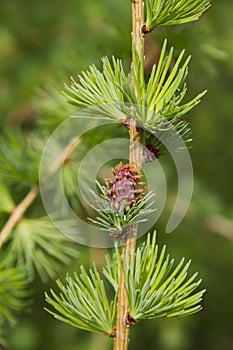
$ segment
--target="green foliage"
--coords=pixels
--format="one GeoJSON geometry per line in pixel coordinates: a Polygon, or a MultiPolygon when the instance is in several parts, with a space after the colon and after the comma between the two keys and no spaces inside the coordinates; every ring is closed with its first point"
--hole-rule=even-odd
{"type": "Polygon", "coordinates": [[[0,183],[0,191],[1,195],[0,208],[0,213],[10,213],[13,211],[15,204],[14,206],[14,202],[12,198],[9,190],[6,185],[1,182],[0,183]]]}
{"type": "Polygon", "coordinates": [[[57,284],[61,291],[60,296],[56,294],[52,289],[50,297],[46,292],[46,301],[56,309],[56,311],[46,310],[56,318],[64,322],[76,327],[93,332],[98,332],[110,335],[112,332],[115,313],[116,299],[109,304],[104,284],[100,277],[95,265],[93,263],[93,269],[89,269],[89,275],[82,265],[80,269],[81,271],[79,277],[75,272],[73,280],[70,276],[66,276],[67,285],[64,286],[58,279],[57,284]]]}
{"type": "MultiPolygon", "coordinates": [[[[198,91],[206,86],[210,92],[198,111],[198,118],[194,115],[190,115],[193,133],[196,139],[195,147],[192,151],[192,159],[194,163],[197,195],[192,199],[192,207],[176,236],[165,237],[162,233],[158,240],[169,240],[169,250],[178,255],[182,254],[191,255],[205,276],[205,284],[208,288],[208,306],[200,316],[188,318],[178,318],[156,322],[156,349],[177,349],[230,349],[232,340],[232,323],[233,305],[230,301],[233,293],[233,281],[229,276],[233,261],[231,241],[220,235],[225,233],[225,224],[221,224],[221,231],[214,225],[215,235],[209,228],[207,222],[214,215],[219,214],[232,218],[232,202],[231,179],[233,170],[232,153],[232,71],[233,60],[227,59],[222,63],[213,60],[213,56],[219,53],[209,46],[213,43],[231,57],[233,53],[232,37],[233,33],[232,20],[233,2],[228,0],[211,1],[214,5],[203,20],[187,25],[168,26],[157,30],[155,34],[148,35],[149,43],[148,56],[152,57],[152,52],[166,35],[177,50],[185,47],[187,52],[192,53],[192,69],[189,73],[189,81],[191,92],[198,91]],[[200,189],[200,182],[204,185],[200,189]]],[[[64,2],[55,0],[42,2],[14,1],[1,3],[0,17],[2,26],[0,31],[1,51],[0,57],[1,77],[0,81],[1,91],[0,99],[2,119],[2,126],[7,122],[34,128],[35,134],[40,132],[34,122],[35,113],[40,122],[43,114],[43,132],[48,133],[67,112],[68,105],[60,105],[55,96],[51,96],[48,106],[42,111],[42,103],[34,109],[31,104],[33,91],[36,85],[47,85],[47,78],[55,77],[57,90],[62,89],[57,82],[58,75],[62,80],[86,67],[90,61],[98,63],[99,56],[113,53],[129,62],[130,35],[125,34],[130,31],[129,2],[108,0],[71,1],[64,8],[64,2]],[[34,113],[30,115],[31,107],[34,113]]],[[[40,309],[40,288],[36,288],[37,297],[35,304],[36,312],[32,312],[26,321],[22,314],[21,325],[29,331],[28,321],[39,336],[28,349],[43,349],[46,344],[51,349],[77,348],[77,337],[80,348],[86,349],[93,346],[91,336],[86,336],[73,328],[61,330],[62,325],[57,322],[51,327],[49,318],[41,320],[40,309]]],[[[130,343],[135,350],[152,347],[152,337],[155,327],[155,322],[141,323],[130,343]]],[[[15,345],[10,345],[11,349],[22,348],[28,333],[19,340],[17,331],[9,333],[9,338],[13,340],[15,345]]],[[[171,190],[168,200],[168,206],[175,192],[172,186],[175,176],[168,179],[171,190]]],[[[2,191],[0,205],[9,213],[12,203],[6,208],[2,191]]],[[[165,220],[163,215],[157,224],[158,231],[162,231],[165,220]]],[[[36,204],[29,211],[36,215],[40,210],[36,204]]],[[[19,190],[17,197],[22,198],[24,194],[19,190]]],[[[11,194],[15,198],[15,187],[11,194]]],[[[158,50],[152,58],[157,57],[158,50]]],[[[229,233],[229,239],[233,236],[229,233]]]]}
{"type": "Polygon", "coordinates": [[[6,128],[1,136],[0,143],[0,159],[1,167],[0,178],[5,182],[11,184],[15,184],[22,187],[27,186],[38,183],[39,171],[38,172],[39,166],[42,146],[42,142],[37,136],[33,135],[26,136],[19,128],[6,128]]]}
{"type": "Polygon", "coordinates": [[[196,281],[197,273],[188,278],[187,277],[190,261],[184,265],[184,259],[173,269],[174,259],[170,259],[169,255],[165,256],[165,246],[159,256],[155,233],[151,239],[149,234],[146,241],[135,250],[126,252],[126,266],[124,269],[119,250],[116,246],[112,256],[106,254],[106,265],[103,269],[103,274],[113,287],[115,294],[114,301],[109,302],[105,289],[104,284],[95,266],[87,273],[83,266],[79,276],[75,274],[74,279],[69,276],[66,277],[67,284],[63,285],[60,281],[56,281],[61,291],[60,295],[56,294],[52,289],[50,297],[46,292],[46,301],[56,309],[56,311],[46,310],[60,320],[73,326],[90,331],[111,334],[115,319],[115,310],[120,280],[120,273],[123,272],[124,276],[130,312],[130,316],[136,321],[146,319],[187,315],[197,312],[201,309],[200,302],[205,291],[204,290],[194,293],[202,280],[196,281]]]}
{"type": "Polygon", "coordinates": [[[228,53],[221,48],[220,42],[217,41],[209,21],[205,18],[196,24],[184,25],[174,27],[169,25],[165,30],[170,42],[175,43],[176,51],[182,50],[185,46],[186,52],[190,53],[192,57],[192,71],[190,71],[189,75],[196,88],[203,85],[208,86],[208,79],[211,77],[217,77],[221,63],[227,64],[228,58],[228,53]],[[198,79],[200,75],[201,79],[198,79]]]}
{"type": "Polygon", "coordinates": [[[78,253],[74,243],[67,239],[61,232],[56,229],[47,217],[42,217],[40,218],[30,219],[26,218],[20,221],[10,236],[9,253],[18,264],[22,265],[26,268],[27,272],[32,274],[36,271],[44,281],[55,276],[59,268],[63,264],[68,264],[73,257],[77,257],[78,253]]]}
{"type": "Polygon", "coordinates": [[[185,148],[189,148],[189,145],[192,140],[192,136],[190,127],[188,122],[183,120],[178,120],[172,123],[164,123],[164,129],[158,130],[152,131],[154,130],[148,131],[147,127],[142,131],[144,145],[146,146],[148,145],[153,147],[158,150],[158,157],[169,154],[166,146],[169,144],[169,146],[174,152],[181,151],[185,148]],[[180,136],[183,142],[180,142],[180,136]]]}
{"type": "Polygon", "coordinates": [[[119,256],[119,253],[115,246],[115,248],[110,256],[110,254],[106,254],[105,257],[106,264],[105,265],[103,268],[103,273],[112,286],[116,294],[118,293],[118,289],[120,282],[121,265],[119,259],[118,261],[119,256]]]}
{"type": "Polygon", "coordinates": [[[118,213],[115,209],[113,203],[110,202],[103,187],[96,181],[98,187],[100,191],[100,196],[95,193],[96,192],[91,191],[96,201],[96,206],[91,206],[99,215],[96,220],[88,219],[97,224],[104,230],[109,232],[113,236],[118,236],[124,235],[124,230],[131,225],[136,223],[143,222],[147,220],[147,216],[155,210],[150,208],[153,203],[155,203],[150,200],[155,196],[151,191],[136,203],[138,204],[132,206],[126,213],[124,209],[125,205],[124,200],[118,213]]]}
{"type": "Polygon", "coordinates": [[[12,256],[4,256],[1,253],[0,270],[0,344],[5,343],[4,336],[4,329],[6,324],[12,326],[16,324],[16,317],[15,313],[24,310],[28,307],[28,302],[27,298],[30,296],[31,292],[28,286],[29,279],[23,267],[24,266],[15,267],[12,262],[12,256]]]}
{"type": "Polygon", "coordinates": [[[124,86],[128,79],[124,71],[121,60],[112,58],[112,65],[107,57],[103,57],[102,62],[103,68],[101,73],[95,65],[90,65],[89,70],[78,75],[78,81],[76,82],[74,78],[71,78],[71,85],[70,87],[66,85],[65,94],[68,100],[68,102],[76,106],[79,110],[89,108],[94,112],[95,112],[102,118],[109,118],[120,120],[126,116],[123,112],[121,104],[125,102],[124,97],[124,86]]]}
{"type": "Polygon", "coordinates": [[[185,124],[179,124],[179,118],[188,112],[199,103],[206,91],[199,94],[190,101],[181,105],[183,99],[187,90],[185,82],[187,76],[188,70],[189,57],[184,60],[184,49],[181,53],[172,67],[173,53],[173,47],[166,56],[167,41],[165,40],[162,49],[158,64],[153,66],[148,82],[146,82],[144,77],[143,58],[138,56],[135,49],[133,49],[133,63],[130,74],[126,75],[120,60],[112,59],[112,66],[108,58],[103,57],[103,70],[101,73],[94,65],[90,66],[89,71],[78,75],[78,82],[72,79],[70,87],[66,86],[66,95],[69,102],[75,105],[80,109],[90,108],[90,113],[94,113],[95,117],[102,118],[112,119],[120,121],[127,115],[137,119],[143,127],[150,131],[166,131],[175,127],[182,130],[189,127],[185,124]]]}
{"type": "MultiPolygon", "coordinates": [[[[174,268],[174,259],[171,259],[169,255],[165,255],[166,249],[165,245],[159,255],[156,243],[156,237],[154,233],[152,241],[149,234],[147,240],[135,251],[127,251],[126,258],[126,269],[121,265],[121,269],[124,274],[128,300],[129,302],[130,314],[134,320],[138,320],[165,317],[169,317],[194,314],[202,309],[200,302],[205,290],[193,293],[197,288],[201,282],[201,280],[196,281],[197,273],[188,278],[187,277],[188,270],[190,265],[190,261],[184,265],[184,259],[174,268]]],[[[114,257],[114,263],[107,257],[107,265],[104,271],[105,275],[116,290],[119,279],[119,275],[120,253],[118,252],[114,257]]]]}
{"type": "Polygon", "coordinates": [[[181,104],[187,90],[185,82],[188,72],[188,64],[190,60],[190,55],[183,63],[185,50],[182,51],[176,60],[174,66],[172,66],[173,54],[173,47],[166,56],[167,40],[165,40],[159,58],[158,64],[153,66],[148,82],[145,81],[144,76],[144,72],[142,56],[138,57],[137,53],[133,49],[133,61],[132,74],[135,87],[135,90],[131,84],[129,93],[132,99],[132,102],[141,107],[137,117],[148,130],[162,130],[171,128],[171,124],[166,121],[175,121],[188,112],[199,103],[206,91],[199,94],[192,100],[182,105],[181,104]]]}
{"type": "Polygon", "coordinates": [[[157,27],[162,26],[178,24],[181,24],[194,21],[196,20],[209,8],[210,4],[208,1],[204,0],[145,0],[146,14],[146,26],[149,31],[157,27]]]}
{"type": "Polygon", "coordinates": [[[38,88],[35,95],[33,99],[33,105],[39,115],[37,122],[38,127],[46,134],[49,134],[61,123],[70,115],[74,112],[74,107],[67,103],[66,99],[62,93],[58,91],[58,87],[54,84],[47,84],[42,88],[38,88]]]}

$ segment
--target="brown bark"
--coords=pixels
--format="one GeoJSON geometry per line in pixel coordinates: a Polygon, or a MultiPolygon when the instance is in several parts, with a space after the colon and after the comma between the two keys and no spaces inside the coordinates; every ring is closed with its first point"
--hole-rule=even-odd
{"type": "MultiPolygon", "coordinates": [[[[130,323],[129,321],[130,317],[130,313],[126,291],[124,277],[123,273],[121,273],[117,307],[117,311],[116,334],[114,344],[114,350],[128,350],[129,338],[130,323]]],[[[132,0],[132,40],[135,44],[138,55],[140,55],[140,50],[141,40],[143,40],[143,35],[141,30],[144,23],[144,5],[142,0],[132,0]]],[[[139,174],[141,173],[142,163],[142,148],[140,142],[140,136],[136,128],[136,123],[134,119],[130,119],[129,134],[130,138],[129,161],[132,166],[136,167],[139,174]]],[[[135,249],[136,244],[137,232],[137,225],[131,225],[128,236],[122,248],[122,252],[121,257],[124,267],[126,263],[126,252],[127,250],[131,251],[135,249]]]]}

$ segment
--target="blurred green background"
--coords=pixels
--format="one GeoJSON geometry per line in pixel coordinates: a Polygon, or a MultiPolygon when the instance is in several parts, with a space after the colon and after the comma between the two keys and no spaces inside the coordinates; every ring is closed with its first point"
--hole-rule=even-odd
{"type": "MultiPolygon", "coordinates": [[[[208,93],[201,104],[186,117],[190,120],[194,140],[190,151],[193,163],[195,178],[195,186],[191,206],[185,218],[173,234],[165,234],[164,229],[176,195],[176,177],[174,169],[168,166],[167,175],[169,196],[167,200],[166,209],[156,225],[159,243],[167,243],[169,253],[179,259],[183,256],[191,258],[193,271],[198,270],[203,280],[202,286],[208,289],[203,302],[203,311],[191,317],[148,321],[136,325],[132,331],[130,348],[136,350],[149,348],[159,350],[229,350],[233,349],[233,213],[232,179],[233,173],[233,149],[232,145],[233,123],[232,111],[233,107],[233,29],[232,24],[233,4],[232,0],[211,1],[213,5],[200,21],[185,25],[159,29],[146,40],[146,51],[149,65],[158,56],[161,43],[166,36],[170,45],[174,45],[178,53],[184,47],[192,56],[188,81],[189,96],[193,96],[199,91],[207,89],[208,93]]],[[[10,126],[21,128],[25,134],[32,131],[40,135],[48,135],[70,112],[71,108],[60,99],[59,92],[63,87],[63,82],[69,82],[70,75],[74,75],[87,68],[91,62],[100,67],[100,57],[114,55],[123,59],[126,66],[130,63],[130,32],[131,28],[130,1],[116,0],[70,0],[66,2],[59,0],[0,0],[0,97],[1,129],[10,126]]],[[[34,283],[35,291],[35,298],[30,312],[18,315],[19,322],[14,330],[9,329],[7,335],[10,350],[74,350],[111,349],[111,341],[99,335],[93,335],[68,326],[54,319],[42,309],[45,305],[43,292],[55,285],[53,281],[44,285],[39,279],[34,283]]],[[[60,271],[60,278],[64,276],[66,271],[74,271],[82,263],[88,264],[92,259],[102,264],[104,251],[80,247],[80,259],[60,271]]]]}

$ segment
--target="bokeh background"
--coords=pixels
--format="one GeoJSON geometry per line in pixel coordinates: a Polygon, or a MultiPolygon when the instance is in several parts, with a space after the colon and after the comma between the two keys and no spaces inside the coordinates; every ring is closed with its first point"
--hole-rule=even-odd
{"type": "MultiPolygon", "coordinates": [[[[156,226],[159,244],[166,243],[170,254],[178,260],[184,256],[193,260],[192,269],[199,272],[203,280],[202,286],[208,289],[203,302],[203,311],[196,315],[183,318],[151,320],[137,324],[132,331],[130,348],[136,350],[149,348],[159,350],[229,350],[233,349],[233,193],[232,188],[233,166],[233,114],[233,29],[232,24],[233,4],[232,0],[215,0],[207,13],[198,21],[190,24],[159,29],[146,40],[147,70],[158,57],[162,41],[167,37],[169,44],[174,46],[177,53],[184,48],[192,55],[188,80],[189,97],[206,88],[208,92],[201,104],[188,114],[194,138],[190,152],[193,163],[195,178],[195,186],[191,205],[185,218],[177,229],[171,234],[165,234],[164,229],[176,195],[176,174],[172,166],[167,165],[167,178],[169,189],[166,207],[156,226]]],[[[131,25],[130,2],[122,0],[85,0],[70,0],[66,2],[59,0],[0,0],[0,88],[1,138],[7,127],[19,128],[25,134],[49,135],[53,130],[73,109],[66,104],[60,93],[65,82],[69,83],[69,77],[87,68],[90,63],[94,63],[100,68],[100,57],[114,55],[123,59],[126,67],[130,64],[130,35],[131,25]]],[[[44,311],[44,291],[54,286],[54,280],[43,284],[38,277],[33,285],[34,293],[33,304],[29,312],[19,313],[17,326],[13,329],[9,328],[6,332],[10,350],[82,350],[111,349],[111,340],[99,335],[93,335],[66,325],[54,319],[44,311]]],[[[69,266],[62,267],[58,275],[62,279],[68,271],[77,270],[80,264],[88,265],[94,259],[101,267],[104,251],[78,246],[81,255],[69,266]]],[[[23,197],[16,185],[13,189],[16,199],[23,197]]]]}

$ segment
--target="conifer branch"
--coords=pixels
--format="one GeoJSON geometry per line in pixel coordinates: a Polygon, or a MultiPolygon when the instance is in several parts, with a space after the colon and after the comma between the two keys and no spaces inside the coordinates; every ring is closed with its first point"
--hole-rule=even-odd
{"type": "MultiPolygon", "coordinates": [[[[3,227],[0,233],[0,249],[4,243],[8,238],[14,228],[22,219],[24,214],[33,202],[37,196],[39,192],[40,188],[37,183],[28,193],[19,204],[16,205],[9,218],[3,227]]],[[[44,179],[41,180],[41,185],[48,181],[48,180],[60,167],[66,161],[77,146],[80,141],[76,139],[72,139],[59,156],[53,163],[44,179]]]]}
{"type": "MultiPolygon", "coordinates": [[[[128,350],[129,337],[130,323],[127,316],[130,315],[128,302],[125,285],[124,274],[121,272],[118,296],[117,311],[116,334],[114,346],[114,350],[128,350]]],[[[142,28],[144,21],[144,4],[142,0],[132,0],[132,41],[135,46],[137,54],[140,57],[141,48],[143,51],[143,39],[142,28]]],[[[140,142],[140,135],[136,128],[136,120],[132,118],[130,119],[129,132],[130,142],[129,157],[130,165],[136,167],[139,174],[140,174],[142,166],[142,150],[140,142]]],[[[137,224],[132,224],[129,229],[129,235],[125,243],[122,248],[122,252],[121,257],[124,269],[126,265],[126,250],[132,251],[135,249],[137,233],[137,224]]]]}

